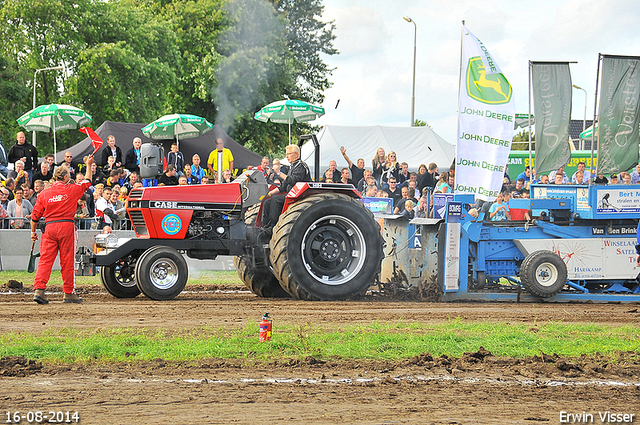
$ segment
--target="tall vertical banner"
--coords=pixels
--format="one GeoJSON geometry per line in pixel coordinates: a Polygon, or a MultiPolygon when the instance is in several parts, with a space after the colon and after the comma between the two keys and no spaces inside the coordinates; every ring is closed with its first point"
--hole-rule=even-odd
{"type": "Polygon", "coordinates": [[[597,174],[603,174],[616,173],[628,170],[638,164],[639,154],[640,94],[640,57],[626,57],[602,55],[601,89],[599,106],[598,139],[598,151],[597,174]]]}
{"type": "Polygon", "coordinates": [[[530,62],[531,69],[534,106],[534,114],[537,119],[535,131],[536,151],[536,173],[543,174],[556,170],[568,163],[571,157],[571,150],[569,145],[571,108],[572,102],[572,84],[569,63],[550,63],[530,62]]]}
{"type": "Polygon", "coordinates": [[[514,132],[515,105],[512,96],[512,88],[486,47],[463,25],[462,48],[462,59],[457,150],[456,156],[455,193],[475,194],[476,198],[486,200],[495,200],[501,188],[514,132]]]}

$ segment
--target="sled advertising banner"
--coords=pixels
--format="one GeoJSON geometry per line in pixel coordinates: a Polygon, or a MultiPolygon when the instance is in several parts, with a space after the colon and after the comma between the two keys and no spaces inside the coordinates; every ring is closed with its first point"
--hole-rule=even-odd
{"type": "Polygon", "coordinates": [[[515,108],[511,86],[484,44],[463,25],[462,46],[462,58],[457,149],[455,168],[455,193],[474,194],[477,198],[485,200],[495,200],[501,188],[514,132],[514,123],[515,108]]]}
{"type": "Polygon", "coordinates": [[[572,84],[569,63],[552,63],[530,62],[534,105],[534,114],[538,119],[535,127],[536,153],[536,173],[546,174],[567,164],[571,158],[571,152],[569,144],[569,137],[572,95],[572,84]]]}
{"type": "Polygon", "coordinates": [[[640,57],[628,57],[601,55],[602,64],[601,85],[599,108],[599,119],[597,131],[598,137],[598,155],[597,174],[617,173],[631,169],[637,165],[639,157],[638,147],[640,115],[640,75],[639,71],[640,57]]]}

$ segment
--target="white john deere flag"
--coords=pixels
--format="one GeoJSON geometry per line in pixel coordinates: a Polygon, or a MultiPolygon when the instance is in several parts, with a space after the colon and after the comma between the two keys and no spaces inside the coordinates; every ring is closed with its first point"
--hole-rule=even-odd
{"type": "Polygon", "coordinates": [[[459,109],[459,118],[455,176],[455,193],[475,194],[477,199],[494,200],[500,191],[511,145],[514,129],[515,106],[512,96],[512,88],[486,47],[463,25],[463,47],[459,109]]]}

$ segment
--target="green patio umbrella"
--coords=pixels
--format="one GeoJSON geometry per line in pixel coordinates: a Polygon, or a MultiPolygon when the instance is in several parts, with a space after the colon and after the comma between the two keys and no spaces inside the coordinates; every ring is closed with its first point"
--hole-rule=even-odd
{"type": "MultiPolygon", "coordinates": [[[[591,137],[594,129],[594,126],[592,125],[584,130],[584,131],[580,133],[579,137],[583,139],[587,139],[591,137]]],[[[595,126],[595,127],[597,131],[597,123],[595,126]]]]}
{"type": "Polygon", "coordinates": [[[287,123],[289,127],[289,143],[291,140],[291,125],[294,121],[299,122],[306,122],[314,120],[325,114],[325,109],[299,100],[282,100],[268,104],[255,113],[254,118],[259,121],[266,122],[271,121],[277,123],[287,123]]]}
{"type": "Polygon", "coordinates": [[[517,113],[515,115],[514,126],[514,130],[519,128],[519,127],[523,128],[527,128],[529,125],[529,121],[531,121],[531,125],[535,124],[535,119],[533,114],[517,113]]]}
{"type": "Polygon", "coordinates": [[[54,157],[57,153],[56,132],[61,130],[76,129],[87,125],[92,121],[92,117],[84,111],[76,107],[68,105],[52,104],[47,105],[41,105],[26,113],[17,120],[18,124],[28,131],[37,131],[46,132],[53,131],[54,147],[54,157]]]}
{"type": "Polygon", "coordinates": [[[169,114],[161,117],[153,122],[142,128],[142,132],[148,137],[154,139],[172,139],[175,137],[179,147],[179,139],[183,139],[194,138],[213,130],[213,125],[204,118],[198,116],[187,114],[169,114]]]}

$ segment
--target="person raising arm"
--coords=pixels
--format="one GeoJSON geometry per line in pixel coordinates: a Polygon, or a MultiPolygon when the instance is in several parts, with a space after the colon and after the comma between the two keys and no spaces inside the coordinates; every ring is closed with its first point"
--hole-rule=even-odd
{"type": "Polygon", "coordinates": [[[49,279],[54,262],[59,252],[61,272],[63,283],[63,303],[81,303],[82,299],[75,294],[75,272],[74,268],[76,247],[76,230],[74,222],[78,199],[84,196],[86,190],[90,187],[92,175],[91,166],[94,161],[93,155],[86,159],[87,173],[84,180],[79,184],[72,181],[68,167],[58,167],[54,173],[55,183],[49,188],[42,191],[38,197],[31,218],[31,238],[34,243],[39,238],[36,231],[40,218],[46,217],[46,231],[42,233],[41,252],[41,257],[34,281],[35,296],[34,301],[41,305],[50,303],[45,294],[46,285],[49,279]]]}

